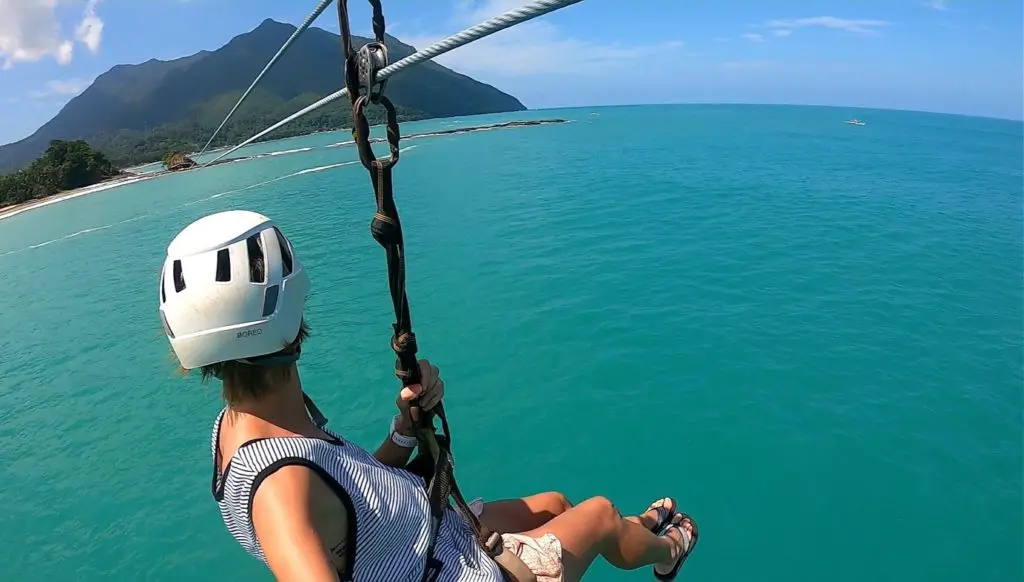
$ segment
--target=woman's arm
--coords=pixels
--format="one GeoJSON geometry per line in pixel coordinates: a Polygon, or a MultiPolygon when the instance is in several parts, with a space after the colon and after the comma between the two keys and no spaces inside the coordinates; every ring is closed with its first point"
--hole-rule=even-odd
{"type": "Polygon", "coordinates": [[[378,447],[373,456],[382,463],[394,467],[404,467],[409,461],[412,452],[416,449],[414,433],[412,429],[411,424],[404,415],[399,415],[394,422],[394,429],[399,435],[398,440],[409,439],[408,446],[403,446],[395,443],[391,437],[390,431],[388,438],[378,447]]]}
{"type": "Polygon", "coordinates": [[[348,517],[344,504],[323,480],[309,468],[299,465],[284,466],[269,476],[259,486],[253,499],[252,518],[255,532],[273,574],[279,582],[339,582],[349,560],[348,517]]]}
{"type": "Polygon", "coordinates": [[[432,365],[426,360],[419,360],[421,383],[404,387],[395,401],[400,414],[394,419],[394,428],[399,436],[396,440],[407,440],[409,443],[401,444],[394,443],[390,435],[374,454],[375,458],[382,463],[395,467],[403,467],[407,464],[412,453],[416,447],[414,433],[408,411],[412,403],[417,401],[423,410],[431,410],[440,403],[444,395],[444,381],[440,378],[438,368],[432,365]]]}

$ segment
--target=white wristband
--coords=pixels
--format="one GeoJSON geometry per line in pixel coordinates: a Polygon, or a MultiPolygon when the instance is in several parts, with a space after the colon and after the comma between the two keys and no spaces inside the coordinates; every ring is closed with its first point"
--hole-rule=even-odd
{"type": "Polygon", "coordinates": [[[418,440],[416,437],[404,435],[396,431],[396,426],[399,416],[395,416],[391,421],[390,432],[390,440],[396,445],[402,448],[415,448],[418,444],[418,440]]]}

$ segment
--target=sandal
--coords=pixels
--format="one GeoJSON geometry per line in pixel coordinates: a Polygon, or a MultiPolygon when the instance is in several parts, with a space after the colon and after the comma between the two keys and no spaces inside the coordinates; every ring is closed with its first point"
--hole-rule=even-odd
{"type": "Polygon", "coordinates": [[[698,529],[697,522],[691,517],[684,513],[676,513],[681,519],[677,522],[671,522],[658,534],[664,536],[673,528],[679,529],[684,541],[686,545],[684,551],[681,553],[671,571],[665,574],[659,573],[655,567],[652,567],[653,572],[656,579],[661,581],[668,582],[675,580],[681,567],[697,544],[698,538],[698,529]],[[686,531],[682,526],[683,521],[689,521],[692,527],[692,534],[688,536],[686,531]]]}
{"type": "Polygon", "coordinates": [[[677,505],[675,500],[671,497],[667,497],[654,502],[645,510],[644,514],[648,513],[652,511],[656,511],[658,516],[656,525],[650,530],[654,533],[659,534],[669,526],[673,518],[676,514],[676,509],[677,505]]]}

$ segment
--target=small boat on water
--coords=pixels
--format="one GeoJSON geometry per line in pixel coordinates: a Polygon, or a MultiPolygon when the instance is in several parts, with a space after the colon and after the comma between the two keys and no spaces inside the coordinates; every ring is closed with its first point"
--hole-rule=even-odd
{"type": "Polygon", "coordinates": [[[844,123],[854,125],[863,126],[867,123],[863,121],[855,118],[854,119],[850,119],[845,121],[844,123]]]}

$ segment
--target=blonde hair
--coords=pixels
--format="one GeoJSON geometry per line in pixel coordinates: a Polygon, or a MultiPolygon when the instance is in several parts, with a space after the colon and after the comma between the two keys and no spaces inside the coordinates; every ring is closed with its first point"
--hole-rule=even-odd
{"type": "MultiPolygon", "coordinates": [[[[248,364],[236,361],[228,361],[203,366],[200,371],[203,382],[215,378],[222,380],[222,395],[227,405],[231,406],[245,400],[257,399],[269,392],[276,386],[291,379],[292,374],[295,368],[293,363],[269,365],[264,366],[248,364]]],[[[302,342],[310,335],[309,327],[303,319],[295,339],[282,350],[277,355],[294,354],[300,350],[302,342]]]]}

